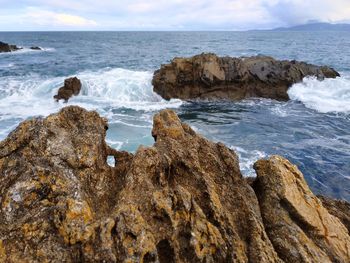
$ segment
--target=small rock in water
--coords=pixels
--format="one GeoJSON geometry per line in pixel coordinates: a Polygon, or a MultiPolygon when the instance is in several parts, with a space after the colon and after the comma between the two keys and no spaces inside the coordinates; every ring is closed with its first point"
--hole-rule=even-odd
{"type": "Polygon", "coordinates": [[[62,98],[66,103],[73,95],[77,96],[80,92],[81,88],[82,85],[80,80],[76,77],[72,77],[64,80],[64,86],[59,89],[58,92],[54,97],[56,100],[57,101],[61,100],[62,98]]]}
{"type": "Polygon", "coordinates": [[[43,50],[41,48],[37,46],[34,46],[29,48],[32,50],[43,50]]]}
{"type": "Polygon", "coordinates": [[[21,49],[23,48],[18,47],[15,45],[11,45],[7,43],[1,42],[0,40],[0,53],[5,52],[9,52],[16,51],[21,49]]]}

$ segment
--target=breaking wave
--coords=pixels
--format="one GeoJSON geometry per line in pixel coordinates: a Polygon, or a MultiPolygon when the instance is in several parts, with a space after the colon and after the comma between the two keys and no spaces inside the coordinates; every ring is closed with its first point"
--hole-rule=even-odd
{"type": "Polygon", "coordinates": [[[305,78],[302,83],[295,84],[290,88],[288,92],[289,96],[292,100],[296,100],[301,102],[307,107],[315,110],[322,113],[337,112],[350,113],[350,76],[346,76],[333,79],[326,79],[322,81],[318,80],[314,77],[305,78]]]}

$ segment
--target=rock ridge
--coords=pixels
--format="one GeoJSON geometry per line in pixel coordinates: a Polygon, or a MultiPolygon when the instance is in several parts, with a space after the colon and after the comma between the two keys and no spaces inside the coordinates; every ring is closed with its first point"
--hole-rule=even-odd
{"type": "Polygon", "coordinates": [[[45,118],[37,118],[23,122],[0,143],[0,262],[219,262],[350,262],[350,239],[346,223],[346,211],[339,219],[335,210],[343,208],[335,200],[329,199],[327,205],[311,192],[299,170],[287,160],[278,155],[255,163],[257,178],[250,183],[241,175],[237,154],[221,143],[214,143],[197,134],[171,110],[163,110],[155,115],[152,133],[156,143],[150,147],[140,146],[134,155],[111,148],[104,142],[109,123],[95,112],[90,112],[76,106],[70,106],[45,118]],[[108,166],[107,156],[114,156],[115,167],[108,166]]]}

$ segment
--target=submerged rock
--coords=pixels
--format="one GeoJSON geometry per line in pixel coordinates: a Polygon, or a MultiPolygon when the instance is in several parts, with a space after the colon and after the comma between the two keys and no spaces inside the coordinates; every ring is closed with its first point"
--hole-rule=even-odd
{"type": "Polygon", "coordinates": [[[66,102],[74,95],[75,96],[79,94],[82,86],[81,81],[76,77],[73,77],[65,79],[63,87],[59,88],[58,93],[53,97],[58,101],[62,99],[66,102]]]}
{"type": "Polygon", "coordinates": [[[313,262],[317,255],[325,262],[349,262],[349,233],[340,220],[330,214],[308,188],[300,172],[286,160],[277,157],[257,163],[258,179],[252,183],[255,191],[240,174],[237,154],[220,143],[213,143],[197,134],[186,124],[182,123],[173,111],[165,110],[155,115],[152,134],[156,141],[152,147],[140,147],[134,155],[112,149],[104,142],[108,123],[95,112],[89,112],[79,107],[71,106],[45,118],[39,118],[22,122],[0,145],[0,262],[46,262],[203,262],[290,262],[299,255],[300,262],[313,262]],[[108,155],[115,158],[115,167],[110,167],[106,162],[108,155]],[[286,240],[279,241],[278,235],[286,240]]]}
{"type": "Polygon", "coordinates": [[[37,46],[33,46],[29,48],[32,50],[41,50],[43,49],[37,46]]]}
{"type": "Polygon", "coordinates": [[[289,99],[287,92],[288,88],[294,83],[301,82],[304,77],[311,76],[315,76],[319,79],[339,77],[339,73],[330,67],[313,65],[302,62],[292,61],[281,61],[265,56],[259,56],[243,58],[219,57],[214,54],[202,54],[188,58],[174,58],[170,64],[162,65],[160,69],[155,71],[152,83],[154,87],[154,91],[165,99],[177,98],[185,100],[190,99],[221,99],[238,100],[253,97],[258,97],[285,100],[289,99]]]}
{"type": "Polygon", "coordinates": [[[0,41],[0,53],[5,52],[9,52],[16,51],[21,49],[23,48],[18,47],[15,45],[11,45],[0,41]]]}

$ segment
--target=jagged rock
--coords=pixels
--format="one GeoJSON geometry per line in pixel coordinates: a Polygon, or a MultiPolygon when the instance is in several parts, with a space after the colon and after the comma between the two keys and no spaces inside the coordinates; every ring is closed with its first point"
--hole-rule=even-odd
{"type": "Polygon", "coordinates": [[[254,186],[259,202],[266,231],[278,254],[286,262],[350,262],[350,239],[349,232],[337,217],[332,215],[322,204],[322,203],[310,190],[305,181],[303,176],[299,170],[287,160],[279,156],[273,156],[267,160],[261,160],[256,163],[254,167],[257,173],[257,179],[254,186]]]}
{"type": "Polygon", "coordinates": [[[21,49],[23,48],[18,47],[15,45],[11,45],[0,41],[0,53],[5,52],[9,52],[16,51],[21,49]]]}
{"type": "Polygon", "coordinates": [[[58,93],[53,97],[58,101],[62,99],[66,102],[74,95],[75,96],[79,94],[82,86],[81,81],[76,77],[73,77],[65,79],[63,87],[59,88],[58,93]]]}
{"type": "MultiPolygon", "coordinates": [[[[285,251],[275,247],[276,241],[272,227],[279,231],[279,226],[273,226],[273,217],[267,220],[266,202],[259,203],[254,190],[240,174],[237,154],[220,143],[213,143],[198,135],[187,125],[181,122],[173,111],[165,110],[155,115],[152,134],[156,141],[153,147],[140,147],[134,155],[112,149],[106,145],[105,138],[108,123],[95,112],[89,112],[79,107],[71,106],[45,118],[38,118],[21,123],[0,145],[0,262],[213,262],[282,262],[286,255],[293,254],[298,247],[288,246],[285,251]],[[115,167],[110,167],[106,161],[109,154],[115,157],[115,167]]],[[[340,241],[345,242],[349,237],[346,228],[334,217],[330,216],[317,199],[302,185],[306,198],[299,203],[313,215],[315,210],[321,212],[323,222],[330,231],[329,241],[333,244],[322,244],[322,233],[317,232],[320,226],[316,223],[314,235],[311,228],[302,229],[307,242],[314,242],[321,259],[331,254],[341,262],[348,262],[348,255],[343,255],[340,241]],[[331,234],[337,233],[339,241],[331,234]]],[[[303,183],[301,174],[281,173],[276,169],[270,178],[290,178],[290,189],[296,189],[303,183]]],[[[260,184],[264,186],[260,173],[258,181],[252,182],[254,187],[259,186],[258,200],[272,199],[273,187],[265,199],[260,184]]],[[[295,222],[287,217],[280,224],[291,224],[289,236],[295,233],[295,222]]],[[[314,255],[307,255],[310,262],[314,262],[314,255]]],[[[277,208],[271,207],[272,217],[277,208]]],[[[303,213],[304,218],[309,219],[308,213],[303,213]]],[[[276,188],[276,195],[281,190],[276,188]]]]}
{"type": "Polygon", "coordinates": [[[177,98],[185,100],[192,99],[221,99],[238,100],[251,97],[260,97],[281,100],[289,100],[287,90],[294,83],[301,82],[304,77],[309,76],[315,76],[320,79],[337,77],[340,74],[333,69],[325,66],[316,66],[302,62],[292,61],[279,61],[267,56],[260,56],[244,58],[219,57],[214,54],[202,54],[188,58],[174,58],[170,64],[162,65],[160,69],[155,71],[152,83],[154,87],[154,91],[165,99],[177,98]]]}

